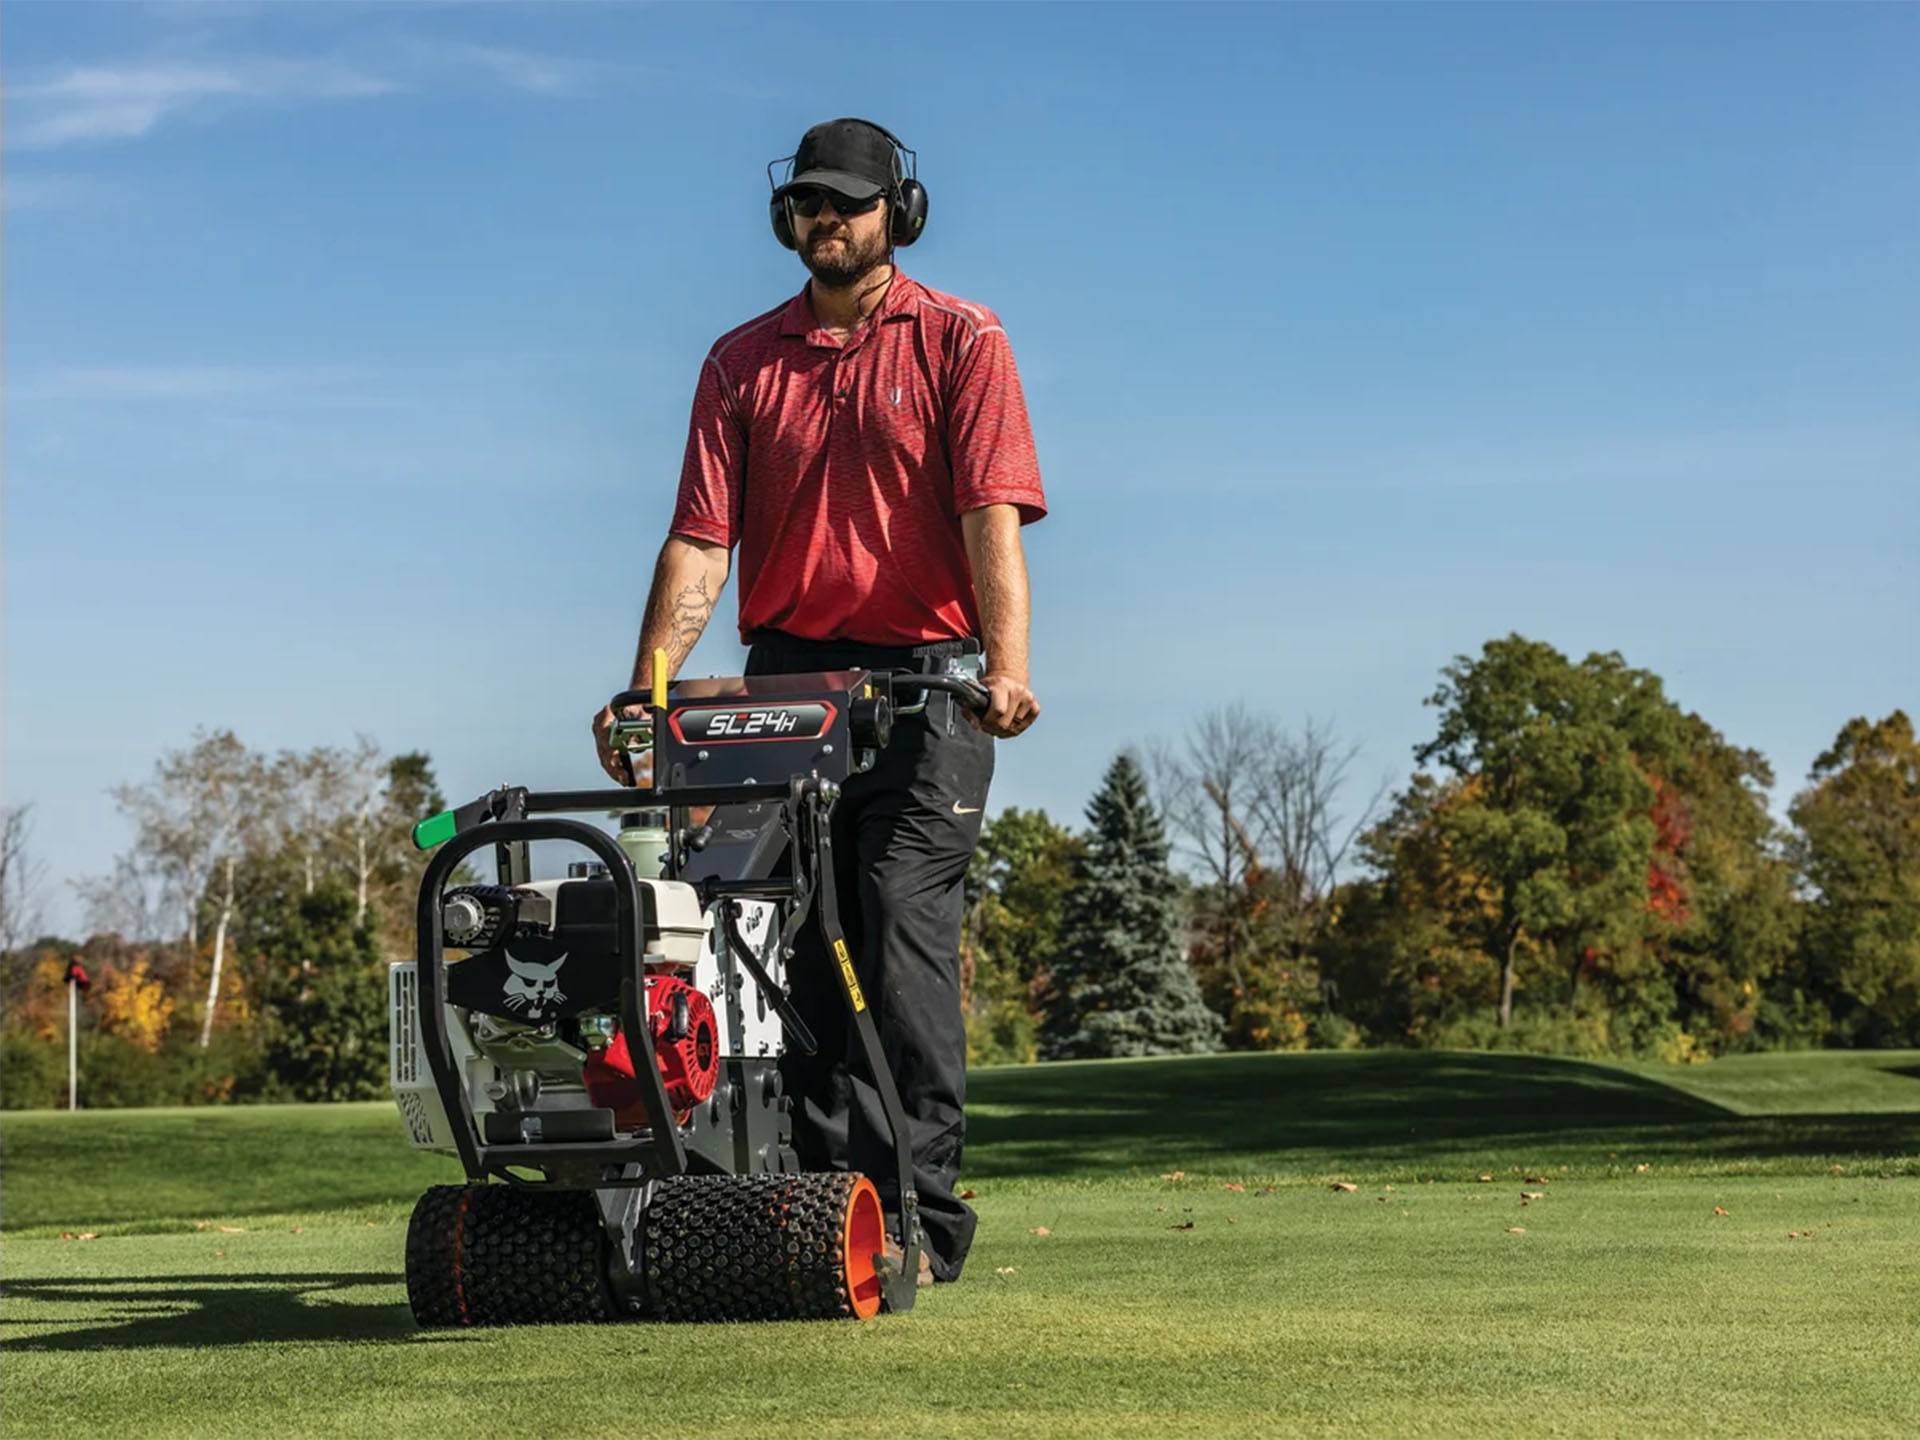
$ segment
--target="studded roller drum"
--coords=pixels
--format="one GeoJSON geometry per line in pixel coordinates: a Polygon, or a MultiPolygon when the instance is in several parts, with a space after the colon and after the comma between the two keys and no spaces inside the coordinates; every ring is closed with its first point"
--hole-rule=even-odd
{"type": "Polygon", "coordinates": [[[607,1282],[608,1249],[590,1192],[541,1193],[499,1183],[433,1187],[417,1202],[409,1226],[406,1250],[406,1278],[409,1302],[417,1322],[426,1327],[563,1323],[609,1320],[617,1313],[607,1282]]]}
{"type": "Polygon", "coordinates": [[[882,1209],[872,1182],[854,1173],[678,1177],[658,1184],[646,1217],[644,1263],[651,1307],[661,1319],[696,1321],[869,1318],[881,1308],[881,1282],[874,1263],[885,1237],[882,1209]]]}

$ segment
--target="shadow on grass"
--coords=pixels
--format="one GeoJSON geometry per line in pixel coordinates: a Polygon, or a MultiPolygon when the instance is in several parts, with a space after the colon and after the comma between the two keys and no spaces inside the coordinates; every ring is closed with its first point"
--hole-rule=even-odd
{"type": "Polygon", "coordinates": [[[157,1276],[150,1279],[8,1279],[0,1288],[18,1317],[6,1320],[9,1331],[29,1331],[0,1342],[0,1353],[165,1348],[198,1350],[216,1346],[307,1341],[409,1342],[454,1336],[423,1336],[405,1303],[354,1301],[340,1294],[364,1286],[391,1286],[403,1282],[399,1273],[303,1273],[278,1275],[192,1274],[157,1276]],[[82,1324],[69,1318],[76,1307],[91,1312],[82,1324]],[[32,1303],[20,1316],[22,1300],[32,1303]]]}
{"type": "Polygon", "coordinates": [[[1744,1116],[1652,1078],[1604,1065],[1543,1056],[1475,1053],[1370,1052],[1184,1057],[1132,1064],[1082,1063],[978,1071],[971,1080],[968,1179],[1164,1169],[1211,1163],[1254,1168],[1338,1169],[1345,1165],[1408,1167],[1435,1174],[1470,1157],[1513,1154],[1515,1160],[1578,1157],[1587,1163],[1621,1150],[1721,1164],[1744,1158],[1910,1155],[1920,1147],[1920,1114],[1744,1116]]]}

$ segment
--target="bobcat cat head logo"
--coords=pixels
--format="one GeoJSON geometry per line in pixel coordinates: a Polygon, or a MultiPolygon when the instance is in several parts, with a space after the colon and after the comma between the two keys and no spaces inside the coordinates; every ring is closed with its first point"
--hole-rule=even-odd
{"type": "Polygon", "coordinates": [[[566,999],[558,984],[557,973],[568,957],[564,952],[549,965],[518,960],[509,952],[506,957],[508,967],[511,972],[503,986],[505,1003],[509,1009],[529,1020],[539,1020],[551,1009],[557,1009],[566,999]]]}

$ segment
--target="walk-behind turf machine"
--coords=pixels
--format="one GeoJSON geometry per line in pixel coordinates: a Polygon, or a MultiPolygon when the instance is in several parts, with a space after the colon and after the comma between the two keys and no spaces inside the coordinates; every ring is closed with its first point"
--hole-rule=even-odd
{"type": "Polygon", "coordinates": [[[414,1208],[405,1245],[408,1301],[423,1327],[649,1318],[707,1320],[862,1317],[913,1305],[920,1248],[907,1125],[838,917],[829,821],[842,781],[870,766],[899,716],[936,704],[985,708],[986,693],[956,662],[942,675],[858,671],[687,682],[614,697],[616,744],[653,753],[653,788],[540,792],[506,786],[416,826],[415,845],[435,852],[420,887],[417,961],[391,967],[392,1089],[415,1148],[458,1155],[468,1183],[431,1187],[414,1208]],[[888,1208],[870,1179],[848,1172],[800,1173],[778,1063],[785,1045],[816,1048],[783,988],[787,960],[809,925],[825,948],[893,1135],[895,1202],[888,1208]],[[531,879],[533,841],[565,841],[591,852],[561,879],[531,879]],[[463,861],[491,847],[496,883],[464,883],[463,861]],[[566,814],[620,813],[619,837],[566,814]]]}

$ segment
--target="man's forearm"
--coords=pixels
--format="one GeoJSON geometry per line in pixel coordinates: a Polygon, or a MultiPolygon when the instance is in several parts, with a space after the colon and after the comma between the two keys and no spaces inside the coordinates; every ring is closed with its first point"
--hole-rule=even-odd
{"type": "Polygon", "coordinates": [[[692,650],[712,616],[729,573],[729,548],[671,534],[662,547],[656,563],[630,683],[637,690],[651,687],[652,655],[656,649],[666,650],[669,680],[673,678],[692,650]]]}
{"type": "Polygon", "coordinates": [[[984,633],[982,637],[990,671],[1029,684],[1030,593],[1017,507],[1010,505],[994,505],[967,512],[960,518],[984,633]]]}

